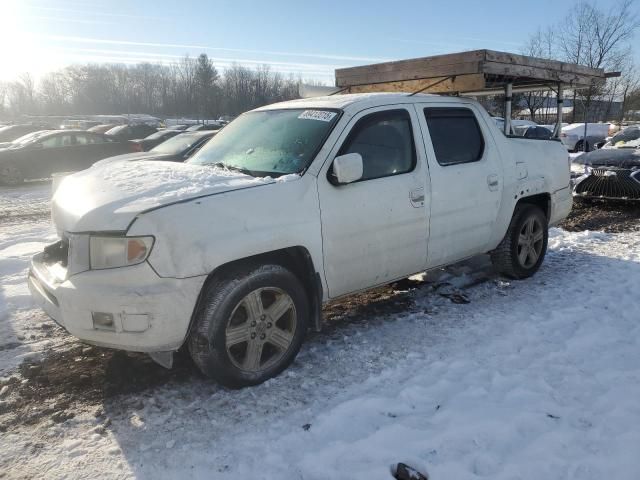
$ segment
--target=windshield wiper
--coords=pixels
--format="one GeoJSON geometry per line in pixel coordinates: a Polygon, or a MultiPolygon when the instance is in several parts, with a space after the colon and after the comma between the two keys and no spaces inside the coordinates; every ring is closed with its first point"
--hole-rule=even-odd
{"type": "Polygon", "coordinates": [[[232,165],[228,165],[222,162],[216,162],[208,165],[215,167],[221,168],[228,171],[236,171],[244,174],[247,175],[255,177],[255,176],[252,171],[238,166],[232,165]]]}
{"type": "Polygon", "coordinates": [[[212,167],[216,167],[221,168],[225,170],[229,170],[229,168],[222,162],[215,162],[217,163],[209,164],[205,164],[212,167]]]}

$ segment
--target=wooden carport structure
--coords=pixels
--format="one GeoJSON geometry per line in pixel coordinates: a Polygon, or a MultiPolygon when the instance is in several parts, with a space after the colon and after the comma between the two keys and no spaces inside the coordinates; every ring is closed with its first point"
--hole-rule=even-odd
{"type": "Polygon", "coordinates": [[[335,93],[402,92],[411,94],[428,93],[475,96],[505,94],[504,114],[506,135],[511,132],[511,101],[514,92],[535,91],[551,89],[557,94],[558,113],[554,134],[555,138],[559,135],[562,124],[562,106],[565,89],[577,90],[601,86],[609,76],[619,76],[619,72],[607,73],[602,69],[591,68],[574,64],[484,49],[472,51],[381,63],[340,69],[335,70],[335,93]]]}

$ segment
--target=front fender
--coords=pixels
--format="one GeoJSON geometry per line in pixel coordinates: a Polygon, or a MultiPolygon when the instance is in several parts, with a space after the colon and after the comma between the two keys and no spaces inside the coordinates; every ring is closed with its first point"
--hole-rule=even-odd
{"type": "Polygon", "coordinates": [[[309,252],[317,269],[322,268],[320,215],[315,177],[307,174],[297,179],[278,182],[256,188],[228,192],[167,206],[142,214],[133,222],[128,231],[128,235],[154,235],[156,240],[148,260],[160,277],[184,278],[208,274],[223,264],[251,256],[293,246],[304,246],[309,252]]]}

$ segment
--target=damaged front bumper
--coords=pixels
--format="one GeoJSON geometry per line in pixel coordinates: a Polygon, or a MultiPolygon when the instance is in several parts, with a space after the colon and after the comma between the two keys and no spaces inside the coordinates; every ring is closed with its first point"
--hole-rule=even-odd
{"type": "Polygon", "coordinates": [[[170,352],[178,349],[186,338],[193,310],[205,277],[195,277],[182,279],[160,278],[147,262],[129,267],[84,272],[66,277],[65,266],[62,261],[53,261],[43,252],[33,257],[28,276],[28,286],[35,301],[52,319],[74,336],[87,343],[111,348],[141,352],[170,352]]]}

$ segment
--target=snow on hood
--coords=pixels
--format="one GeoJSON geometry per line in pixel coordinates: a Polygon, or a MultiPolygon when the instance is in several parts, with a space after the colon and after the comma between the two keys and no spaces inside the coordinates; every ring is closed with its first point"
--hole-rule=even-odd
{"type": "Polygon", "coordinates": [[[167,154],[161,154],[149,152],[134,152],[132,153],[128,153],[106,158],[98,161],[93,164],[93,167],[101,166],[107,164],[112,164],[116,162],[122,161],[155,160],[160,160],[166,157],[170,157],[173,155],[167,154]]]}
{"type": "MultiPolygon", "coordinates": [[[[189,164],[157,161],[141,162],[122,161],[93,167],[64,178],[56,191],[52,200],[52,216],[58,232],[66,231],[71,232],[126,230],[131,221],[140,213],[145,210],[204,195],[210,195],[244,188],[275,183],[275,179],[269,177],[259,178],[218,168],[189,164]]],[[[291,180],[300,176],[288,175],[277,179],[278,182],[291,180]]]]}

